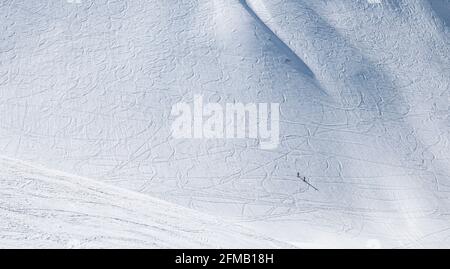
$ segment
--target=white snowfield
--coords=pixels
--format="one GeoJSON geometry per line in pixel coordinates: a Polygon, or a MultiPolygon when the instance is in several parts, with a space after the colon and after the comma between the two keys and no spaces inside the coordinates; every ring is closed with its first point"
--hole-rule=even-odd
{"type": "Polygon", "coordinates": [[[48,170],[15,160],[0,157],[0,194],[2,198],[0,202],[0,240],[2,247],[18,248],[27,247],[60,248],[115,248],[119,247],[142,248],[230,248],[236,247],[285,248],[290,246],[231,223],[141,194],[87,179],[55,171],[48,170]]]}
{"type": "Polygon", "coordinates": [[[363,247],[450,247],[450,0],[145,0],[83,0],[79,3],[62,0],[0,0],[0,152],[5,158],[0,159],[0,247],[146,247],[363,247]],[[178,102],[192,103],[194,95],[202,95],[205,101],[223,103],[280,103],[280,146],[274,150],[262,150],[258,139],[212,140],[172,139],[170,109],[178,102]],[[46,169],[33,169],[21,161],[33,164],[46,169]],[[319,191],[297,178],[298,173],[319,191]],[[197,226],[206,227],[199,232],[197,226]]]}

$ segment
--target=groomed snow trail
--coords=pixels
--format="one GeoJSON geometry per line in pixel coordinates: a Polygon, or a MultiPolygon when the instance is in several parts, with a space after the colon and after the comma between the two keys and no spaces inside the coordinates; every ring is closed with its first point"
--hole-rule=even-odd
{"type": "Polygon", "coordinates": [[[221,219],[175,205],[138,193],[111,186],[100,182],[38,167],[16,160],[0,157],[0,243],[0,247],[23,248],[35,247],[46,248],[237,248],[261,248],[292,247],[287,244],[272,239],[221,219]]]}

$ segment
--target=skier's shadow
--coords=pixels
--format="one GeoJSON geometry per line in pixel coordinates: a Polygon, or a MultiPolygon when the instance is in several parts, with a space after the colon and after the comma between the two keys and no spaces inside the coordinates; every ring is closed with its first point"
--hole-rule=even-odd
{"type": "Polygon", "coordinates": [[[297,178],[299,178],[306,184],[311,187],[316,191],[320,191],[310,183],[308,182],[306,177],[305,176],[301,176],[299,172],[297,172],[297,178]]]}

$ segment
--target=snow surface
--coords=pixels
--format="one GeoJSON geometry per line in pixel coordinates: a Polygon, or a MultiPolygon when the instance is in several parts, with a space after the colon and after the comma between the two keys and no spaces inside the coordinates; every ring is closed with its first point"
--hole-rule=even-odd
{"type": "MultiPolygon", "coordinates": [[[[156,211],[154,197],[248,227],[252,231],[300,247],[450,247],[450,104],[450,79],[449,0],[336,0],[140,0],[84,0],[80,3],[52,0],[1,0],[0,6],[0,147],[2,155],[89,179],[86,183],[102,181],[88,196],[78,198],[77,193],[87,191],[84,183],[66,187],[61,181],[76,182],[78,177],[47,174],[45,183],[29,192],[13,186],[30,182],[19,175],[41,180],[43,171],[2,160],[1,185],[1,229],[0,246],[61,246],[71,236],[77,240],[99,234],[92,246],[181,246],[201,245],[195,234],[183,233],[189,240],[176,239],[169,231],[157,233],[139,224],[151,221],[142,206],[156,211]],[[222,103],[233,102],[281,103],[281,144],[277,150],[261,150],[257,140],[173,140],[170,135],[172,105],[178,102],[191,102],[194,94],[202,94],[206,100],[222,103]],[[54,200],[69,196],[84,205],[78,212],[91,212],[95,216],[104,216],[96,205],[87,206],[102,189],[121,198],[105,206],[113,217],[138,219],[132,223],[102,218],[103,231],[92,219],[60,212],[71,208],[69,202],[54,203],[35,194],[55,192],[54,200]],[[60,230],[49,230],[47,240],[38,234],[53,218],[63,223],[60,230]],[[49,214],[32,220],[34,205],[25,201],[43,204],[49,214]],[[135,211],[137,192],[149,198],[135,211]],[[296,177],[297,171],[320,191],[315,191],[296,177]],[[112,230],[120,239],[108,238],[112,230]],[[130,203],[115,207],[122,199],[130,203]]],[[[205,246],[260,246],[274,241],[249,238],[245,243],[213,237],[205,246]]],[[[186,227],[203,220],[185,215],[186,227]]],[[[158,224],[170,223],[170,216],[158,224]]],[[[90,246],[87,239],[82,239],[83,246],[90,246]]],[[[243,234],[237,227],[234,236],[243,234]]],[[[212,228],[205,217],[205,226],[212,228]]]]}
{"type": "Polygon", "coordinates": [[[3,247],[21,248],[26,247],[63,248],[112,248],[119,247],[142,248],[209,248],[258,247],[263,248],[290,247],[289,245],[258,234],[250,230],[214,217],[175,205],[138,193],[91,180],[41,168],[19,161],[0,157],[0,194],[2,198],[0,206],[1,217],[0,224],[0,241],[3,247]]]}

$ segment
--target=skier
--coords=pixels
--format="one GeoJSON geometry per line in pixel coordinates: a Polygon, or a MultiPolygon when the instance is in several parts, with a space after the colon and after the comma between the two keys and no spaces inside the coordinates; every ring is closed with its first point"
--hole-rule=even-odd
{"type": "Polygon", "coordinates": [[[299,172],[297,172],[297,177],[299,178],[305,183],[314,189],[314,190],[319,191],[318,189],[308,182],[305,176],[301,177],[299,172]]]}

